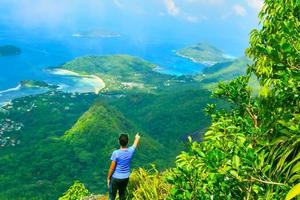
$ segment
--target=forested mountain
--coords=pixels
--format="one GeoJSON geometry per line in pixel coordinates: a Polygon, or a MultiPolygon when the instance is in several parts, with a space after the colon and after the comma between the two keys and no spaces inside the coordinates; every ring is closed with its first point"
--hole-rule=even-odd
{"type": "Polygon", "coordinates": [[[143,138],[136,157],[133,162],[133,168],[142,167],[149,168],[151,164],[155,164],[158,169],[162,170],[174,166],[175,157],[183,148],[188,135],[192,135],[195,139],[200,140],[205,127],[209,124],[209,118],[202,112],[207,103],[217,102],[210,99],[210,92],[204,89],[202,84],[191,76],[174,76],[162,74],[154,71],[154,65],[139,58],[121,55],[103,57],[99,56],[78,58],[61,66],[60,69],[72,70],[85,75],[95,75],[104,79],[105,87],[99,94],[87,94],[58,92],[55,88],[44,94],[16,99],[10,104],[4,107],[1,116],[5,126],[11,126],[11,131],[6,129],[2,134],[2,150],[0,154],[3,180],[1,187],[1,199],[30,199],[34,196],[38,199],[56,199],[77,179],[83,182],[93,193],[106,192],[105,177],[112,151],[118,147],[117,138],[121,132],[129,133],[131,138],[136,132],[140,132],[143,138]],[[21,196],[18,188],[23,188],[21,196]],[[112,72],[108,70],[113,66],[112,72]]]}
{"type": "MultiPolygon", "coordinates": [[[[218,51],[218,62],[206,69],[200,74],[188,76],[175,76],[158,73],[154,64],[139,58],[126,55],[92,56],[79,57],[55,68],[61,70],[67,70],[83,75],[95,76],[104,81],[105,87],[99,94],[89,93],[64,93],[55,88],[47,93],[16,99],[1,109],[0,116],[1,123],[0,132],[1,145],[0,158],[0,199],[58,199],[80,199],[96,193],[106,194],[107,190],[105,179],[112,151],[118,148],[117,137],[122,132],[129,133],[131,141],[135,132],[140,132],[142,137],[136,156],[133,161],[133,171],[128,189],[128,199],[285,199],[290,200],[299,195],[300,159],[300,113],[300,68],[300,36],[300,4],[297,0],[285,1],[266,0],[264,7],[260,14],[261,29],[251,31],[250,46],[246,51],[248,58],[223,60],[223,53],[211,47],[209,52],[218,51]],[[258,85],[253,85],[251,78],[259,81],[258,85]],[[213,93],[214,99],[209,98],[213,93]]],[[[196,50],[202,50],[203,46],[196,45],[196,50]]]]}
{"type": "MultiPolygon", "coordinates": [[[[300,19],[299,11],[300,5],[298,1],[277,1],[267,0],[259,16],[262,26],[260,30],[251,31],[250,46],[245,52],[252,60],[247,69],[247,74],[225,83],[220,83],[214,92],[214,96],[225,100],[233,106],[230,110],[217,109],[215,104],[208,104],[206,111],[212,118],[212,122],[204,135],[204,139],[201,143],[190,140],[189,148],[177,156],[176,167],[163,173],[155,172],[146,172],[141,169],[134,171],[129,189],[129,198],[134,199],[264,199],[299,199],[300,191],[300,185],[299,181],[300,173],[299,161],[300,157],[300,131],[299,126],[300,114],[300,59],[300,39],[299,35],[300,19]],[[254,75],[259,81],[259,93],[254,95],[249,81],[254,75]]],[[[221,72],[224,64],[216,66],[221,72]]],[[[69,190],[64,195],[74,194],[69,190]]]]}

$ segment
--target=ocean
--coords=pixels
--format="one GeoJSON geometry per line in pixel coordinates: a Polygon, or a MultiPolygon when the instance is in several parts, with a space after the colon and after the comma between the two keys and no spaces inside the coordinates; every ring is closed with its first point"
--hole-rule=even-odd
{"type": "MultiPolygon", "coordinates": [[[[76,91],[75,85],[80,93],[80,88],[75,84],[77,78],[66,76],[59,76],[48,73],[45,69],[51,67],[56,67],[79,56],[92,55],[102,55],[127,54],[140,57],[157,65],[159,72],[176,75],[193,74],[200,72],[206,66],[198,63],[195,63],[187,59],[177,56],[175,51],[188,45],[190,41],[184,38],[180,39],[179,38],[167,40],[163,37],[156,36],[152,38],[140,38],[120,33],[119,37],[75,37],[74,33],[54,34],[48,35],[33,30],[25,31],[8,30],[2,29],[0,32],[0,45],[10,44],[21,48],[22,52],[20,55],[3,57],[0,57],[0,104],[19,97],[44,92],[44,90],[29,89],[23,90],[19,85],[20,81],[25,80],[38,80],[57,85],[65,86],[66,90],[76,91]]],[[[81,84],[85,91],[89,91],[90,86],[81,84]]]]}

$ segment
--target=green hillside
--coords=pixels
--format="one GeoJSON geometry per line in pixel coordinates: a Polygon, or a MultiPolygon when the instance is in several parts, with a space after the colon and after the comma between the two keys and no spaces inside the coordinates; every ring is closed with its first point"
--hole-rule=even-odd
{"type": "Polygon", "coordinates": [[[232,60],[225,56],[224,57],[224,52],[211,45],[207,43],[197,43],[199,44],[192,45],[179,50],[175,53],[180,56],[191,60],[195,62],[198,62],[203,64],[212,65],[218,63],[227,62],[232,60]]]}
{"type": "Polygon", "coordinates": [[[216,103],[225,107],[224,102],[210,99],[210,92],[204,89],[204,83],[192,76],[174,76],[161,74],[154,71],[155,65],[138,58],[122,55],[113,56],[93,56],[78,58],[65,64],[61,68],[73,71],[81,74],[98,76],[106,82],[106,88],[98,94],[81,94],[77,93],[69,94],[53,90],[45,94],[15,99],[11,105],[4,107],[4,112],[0,112],[0,120],[13,127],[12,131],[6,131],[0,139],[6,143],[0,152],[0,161],[2,173],[1,177],[4,181],[0,183],[0,199],[30,199],[34,196],[38,199],[54,199],[61,195],[75,180],[81,180],[92,193],[106,192],[105,179],[111,154],[114,149],[118,148],[117,139],[120,132],[130,133],[131,139],[136,132],[140,132],[143,138],[133,163],[133,168],[142,167],[147,168],[153,163],[161,170],[174,166],[175,157],[185,148],[184,143],[191,134],[195,140],[201,140],[201,136],[210,122],[209,118],[204,115],[203,111],[207,103],[216,103]],[[6,122],[6,118],[14,122],[6,122]],[[6,141],[7,136],[11,138],[6,141]],[[129,87],[129,83],[134,87],[129,87]]]}
{"type": "Polygon", "coordinates": [[[175,159],[168,157],[164,146],[159,143],[152,138],[145,132],[137,128],[123,116],[120,112],[101,102],[92,103],[95,98],[95,96],[78,95],[74,100],[68,94],[57,94],[51,98],[47,95],[43,95],[19,100],[15,108],[10,109],[8,114],[5,117],[23,124],[24,128],[20,133],[15,132],[15,140],[21,141],[17,146],[7,146],[0,151],[1,175],[1,192],[0,199],[32,199],[33,196],[39,199],[55,199],[76,179],[83,181],[91,191],[98,192],[104,192],[106,187],[104,181],[112,151],[118,147],[117,140],[118,136],[122,131],[133,135],[136,131],[140,131],[144,137],[134,162],[133,166],[142,166],[146,167],[151,163],[156,163],[162,167],[169,166],[168,162],[175,159]],[[19,104],[24,108],[28,105],[36,104],[32,111],[28,112],[22,112],[18,111],[19,104]],[[92,102],[91,107],[79,117],[84,109],[92,102]],[[64,109],[68,106],[70,106],[69,110],[64,109]],[[19,189],[23,189],[21,194],[19,189]],[[60,110],[64,110],[63,114],[60,110]],[[46,106],[50,104],[53,106],[46,106]]]}
{"type": "Polygon", "coordinates": [[[60,139],[66,130],[70,129],[77,120],[89,107],[95,99],[95,95],[90,94],[88,95],[69,94],[57,92],[50,92],[42,95],[30,96],[14,100],[11,105],[4,107],[5,113],[1,112],[1,131],[3,130],[1,139],[2,145],[4,138],[9,138],[9,142],[1,147],[0,156],[0,168],[1,172],[0,179],[0,199],[6,200],[15,199],[55,199],[60,192],[63,192],[63,188],[68,186],[72,181],[79,174],[77,160],[72,160],[74,155],[67,143],[60,139]]]}
{"type": "Polygon", "coordinates": [[[218,82],[221,81],[226,81],[231,80],[239,76],[247,74],[246,73],[247,67],[250,63],[251,65],[251,60],[247,58],[243,57],[242,58],[236,59],[232,61],[220,63],[218,63],[210,67],[205,68],[202,72],[202,73],[196,76],[196,80],[201,81],[201,82],[205,88],[212,89],[216,87],[218,82]]]}
{"type": "MultiPolygon", "coordinates": [[[[132,167],[149,167],[152,162],[160,169],[174,166],[174,161],[177,154],[184,149],[183,143],[188,135],[192,133],[198,138],[200,137],[199,131],[205,128],[209,122],[208,118],[203,115],[202,111],[209,99],[209,92],[201,89],[201,84],[190,77],[178,77],[160,74],[153,71],[153,65],[139,59],[127,56],[116,56],[117,64],[114,73],[107,73],[106,77],[117,80],[116,83],[127,81],[145,82],[156,89],[123,89],[117,84],[98,95],[92,94],[70,94],[54,91],[39,95],[26,97],[14,100],[11,105],[4,107],[5,112],[0,112],[0,120],[4,120],[4,124],[13,124],[13,130],[6,130],[0,139],[11,138],[5,144],[0,152],[1,176],[0,199],[30,199],[34,197],[38,199],[55,199],[72,184],[74,180],[81,180],[89,190],[96,193],[105,192],[105,177],[112,151],[118,147],[117,140],[119,132],[128,132],[131,136],[139,131],[143,138],[132,167]],[[122,73],[134,73],[135,69],[140,75],[136,77],[120,77],[122,73]],[[5,122],[6,118],[14,122],[5,122]],[[131,63],[143,63],[137,65],[131,63]]],[[[95,64],[95,68],[84,68],[84,64],[76,70],[81,73],[85,69],[87,74],[103,76],[101,63],[109,63],[113,56],[105,58],[101,57],[89,58],[90,62],[95,64]]],[[[72,60],[68,65],[70,69],[74,70],[81,59],[77,58],[71,67],[72,60]]]]}
{"type": "Polygon", "coordinates": [[[211,93],[202,89],[198,83],[192,84],[184,84],[169,88],[156,94],[150,94],[138,93],[127,95],[126,97],[112,101],[111,104],[118,108],[129,119],[145,129],[148,132],[157,140],[166,145],[173,143],[177,143],[172,149],[174,157],[182,148],[179,144],[186,139],[187,135],[194,134],[196,138],[199,138],[201,134],[196,134],[196,132],[203,131],[210,121],[208,117],[204,115],[203,110],[206,106],[207,103],[216,102],[209,98],[211,93]]]}
{"type": "Polygon", "coordinates": [[[137,128],[130,122],[118,111],[100,102],[96,102],[81,116],[72,128],[65,133],[62,139],[71,146],[74,154],[74,156],[77,160],[78,167],[84,170],[77,174],[77,178],[78,178],[86,183],[92,191],[105,191],[105,178],[109,164],[111,154],[113,150],[119,148],[117,141],[117,139],[120,133],[129,133],[132,139],[137,130],[143,133],[143,140],[140,147],[139,146],[137,155],[133,161],[133,166],[142,166],[146,167],[149,163],[155,163],[159,162],[159,166],[166,166],[169,159],[164,159],[166,156],[166,152],[165,147],[153,139],[143,131],[137,128]]]}
{"type": "Polygon", "coordinates": [[[154,71],[155,65],[144,60],[143,59],[127,55],[113,55],[109,56],[89,56],[77,58],[59,67],[61,68],[76,72],[80,74],[89,75],[96,75],[100,77],[105,82],[106,86],[105,91],[128,90],[132,89],[146,91],[152,91],[162,86],[165,81],[173,76],[161,74],[154,71]]]}

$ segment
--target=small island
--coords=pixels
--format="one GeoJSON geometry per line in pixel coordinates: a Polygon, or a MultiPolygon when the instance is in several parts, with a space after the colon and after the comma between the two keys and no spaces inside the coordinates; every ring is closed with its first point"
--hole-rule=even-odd
{"type": "Polygon", "coordinates": [[[3,45],[5,46],[0,46],[0,57],[3,56],[10,56],[19,55],[21,53],[21,49],[13,45],[3,45]]]}
{"type": "Polygon", "coordinates": [[[87,31],[77,32],[71,35],[74,37],[78,37],[95,38],[107,38],[116,37],[120,37],[120,34],[113,32],[101,30],[91,30],[87,31]]]}
{"type": "Polygon", "coordinates": [[[21,87],[26,88],[45,88],[52,89],[56,89],[59,87],[56,85],[51,85],[43,81],[31,80],[25,80],[21,81],[21,87]]]}
{"type": "Polygon", "coordinates": [[[217,63],[227,62],[233,60],[233,58],[224,54],[224,52],[209,44],[205,43],[199,43],[194,45],[181,49],[177,51],[176,52],[177,55],[191,60],[194,62],[203,64],[211,66],[217,63]]]}

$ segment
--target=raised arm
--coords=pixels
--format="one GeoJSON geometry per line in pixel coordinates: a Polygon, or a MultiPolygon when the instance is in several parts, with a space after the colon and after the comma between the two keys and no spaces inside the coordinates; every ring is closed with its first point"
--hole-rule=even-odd
{"type": "Polygon", "coordinates": [[[134,141],[133,146],[135,149],[138,145],[140,140],[140,136],[138,132],[135,136],[135,140],[134,141]]]}

